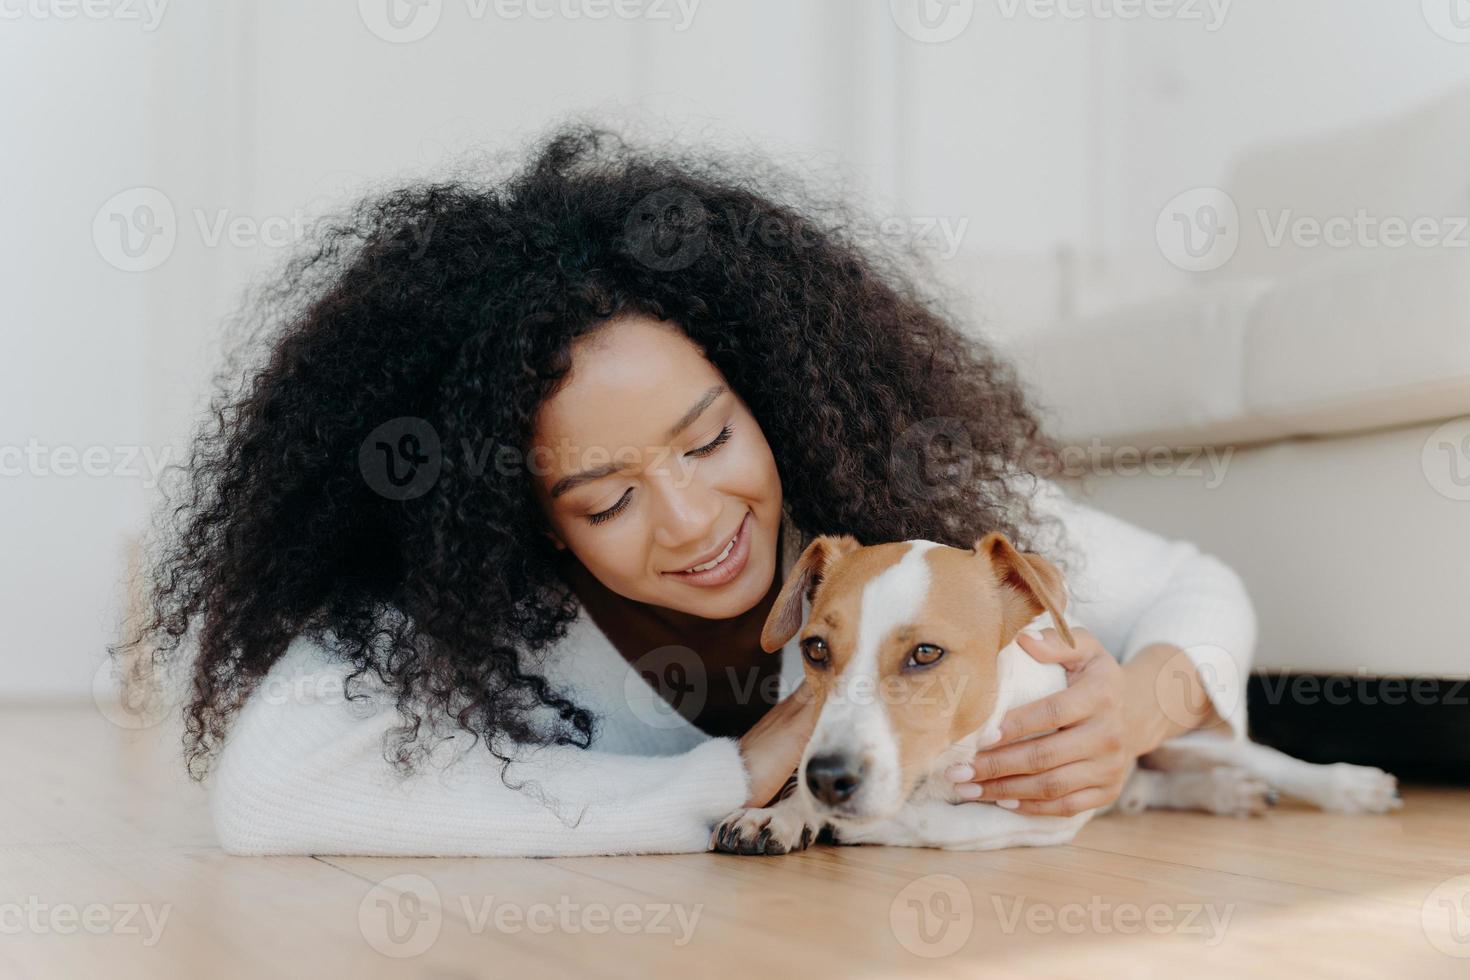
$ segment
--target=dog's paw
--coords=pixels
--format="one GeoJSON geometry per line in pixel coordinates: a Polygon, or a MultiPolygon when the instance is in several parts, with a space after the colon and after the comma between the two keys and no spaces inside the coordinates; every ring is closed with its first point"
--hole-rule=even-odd
{"type": "Polygon", "coordinates": [[[804,822],[792,807],[776,807],[739,809],[717,823],[710,839],[710,848],[722,852],[746,855],[776,855],[807,848],[817,832],[804,822]]]}
{"type": "Polygon", "coordinates": [[[1314,800],[1325,810],[1349,813],[1382,813],[1402,807],[1395,776],[1377,768],[1346,763],[1335,763],[1325,766],[1323,785],[1314,800]]]}
{"type": "Polygon", "coordinates": [[[1206,784],[1203,789],[1202,806],[1208,811],[1216,814],[1242,816],[1259,815],[1278,801],[1278,794],[1265,782],[1244,769],[1229,766],[1214,768],[1208,772],[1206,784]]]}

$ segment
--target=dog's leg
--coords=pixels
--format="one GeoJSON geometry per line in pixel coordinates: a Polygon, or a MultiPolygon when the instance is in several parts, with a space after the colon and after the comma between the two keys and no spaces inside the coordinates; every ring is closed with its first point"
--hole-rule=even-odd
{"type": "Polygon", "coordinates": [[[1221,766],[1243,770],[1283,793],[1331,811],[1348,812],[1385,812],[1402,806],[1393,776],[1377,768],[1343,763],[1320,765],[1298,760],[1275,749],[1245,741],[1228,740],[1204,733],[1192,733],[1169,741],[1146,757],[1147,766],[1172,773],[1207,771],[1221,766]]]}
{"type": "Polygon", "coordinates": [[[774,855],[805,849],[821,830],[821,824],[810,814],[801,794],[797,792],[797,775],[793,774],[766,807],[738,809],[716,823],[709,848],[725,852],[748,855],[774,855]]]}
{"type": "Polygon", "coordinates": [[[1266,782],[1244,769],[1228,766],[1218,766],[1210,769],[1194,771],[1165,771],[1140,768],[1134,773],[1115,806],[1124,813],[1136,813],[1146,809],[1199,810],[1217,814],[1234,815],[1260,814],[1276,802],[1276,791],[1266,782]]]}
{"type": "Polygon", "coordinates": [[[901,846],[936,847],[959,850],[987,850],[1018,846],[1044,846],[1069,843],[1095,811],[1087,811],[1068,817],[1022,814],[987,803],[969,802],[958,804],[937,800],[908,803],[894,818],[863,825],[834,827],[837,842],[843,844],[881,844],[901,846]]]}

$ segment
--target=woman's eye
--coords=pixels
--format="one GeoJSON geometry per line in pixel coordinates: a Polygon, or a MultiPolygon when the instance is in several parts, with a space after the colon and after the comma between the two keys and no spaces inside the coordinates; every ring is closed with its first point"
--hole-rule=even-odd
{"type": "Polygon", "coordinates": [[[942,658],[945,653],[944,649],[936,645],[925,643],[921,643],[915,646],[909,657],[909,665],[919,667],[929,666],[942,658]]]}
{"type": "Polygon", "coordinates": [[[696,456],[705,456],[714,452],[731,437],[733,430],[728,423],[712,441],[701,447],[690,451],[685,455],[696,456]]]}
{"type": "MultiPolygon", "coordinates": [[[[716,451],[729,440],[733,433],[733,427],[727,424],[716,437],[705,445],[689,451],[686,455],[700,457],[709,455],[716,451]]],[[[593,525],[600,524],[615,517],[626,508],[630,489],[619,500],[615,505],[601,512],[589,515],[585,518],[593,525]]]]}
{"type": "Polygon", "coordinates": [[[819,666],[825,665],[829,659],[829,654],[825,642],[819,637],[810,637],[802,641],[801,646],[804,656],[811,664],[819,666]]]}
{"type": "Polygon", "coordinates": [[[602,523],[618,515],[627,505],[628,496],[631,492],[631,487],[619,500],[615,505],[603,511],[588,515],[587,520],[594,525],[602,523]]]}

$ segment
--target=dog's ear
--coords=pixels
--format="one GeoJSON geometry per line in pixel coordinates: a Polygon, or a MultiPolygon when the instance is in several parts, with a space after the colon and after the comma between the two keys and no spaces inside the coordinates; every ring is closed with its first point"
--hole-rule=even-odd
{"type": "Polygon", "coordinates": [[[817,590],[838,558],[860,547],[859,542],[850,534],[820,535],[811,541],[791,568],[769,613],[761,634],[761,647],[768,653],[776,651],[785,645],[801,626],[803,597],[809,602],[813,600],[817,590]]]}
{"type": "Polygon", "coordinates": [[[1066,588],[1062,574],[1052,563],[1036,554],[1019,552],[1001,532],[990,532],[974,544],[973,549],[989,566],[1001,588],[1002,612],[1002,646],[1008,644],[1022,628],[1044,611],[1050,613],[1058,631],[1070,647],[1076,648],[1075,639],[1062,614],[1066,606],[1066,588]]]}

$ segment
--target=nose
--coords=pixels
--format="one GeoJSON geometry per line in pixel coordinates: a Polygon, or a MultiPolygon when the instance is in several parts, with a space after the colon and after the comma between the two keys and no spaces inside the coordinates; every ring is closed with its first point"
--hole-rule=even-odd
{"type": "Polygon", "coordinates": [[[849,799],[858,789],[866,766],[863,762],[845,754],[831,753],[814,756],[808,760],[805,777],[808,788],[817,799],[829,805],[837,805],[849,799]]]}
{"type": "Polygon", "coordinates": [[[702,544],[708,544],[710,536],[720,530],[720,519],[726,508],[721,495],[697,480],[681,479],[677,473],[666,479],[649,480],[648,491],[656,503],[657,522],[655,536],[657,543],[669,552],[686,552],[702,544]]]}

